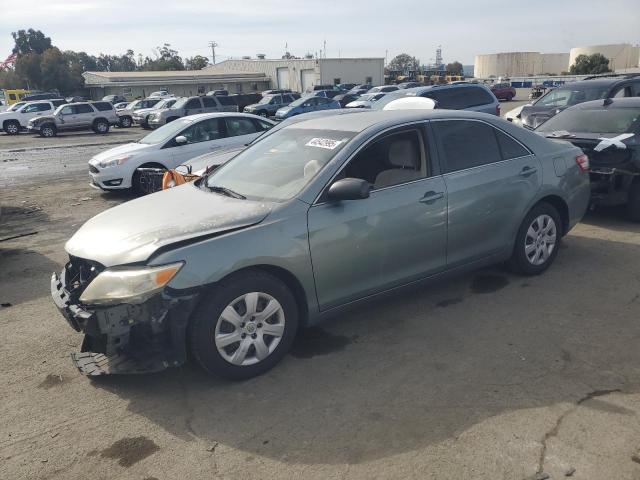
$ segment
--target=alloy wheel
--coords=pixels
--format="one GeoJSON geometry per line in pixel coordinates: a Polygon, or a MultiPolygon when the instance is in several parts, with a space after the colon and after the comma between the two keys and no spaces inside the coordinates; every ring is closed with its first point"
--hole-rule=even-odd
{"type": "Polygon", "coordinates": [[[530,225],[525,236],[525,255],[530,264],[538,266],[543,264],[548,260],[555,248],[557,239],[557,230],[555,222],[551,216],[544,214],[535,218],[530,225]]]}
{"type": "Polygon", "coordinates": [[[49,126],[46,126],[42,128],[42,135],[45,137],[53,137],[54,134],[53,129],[53,128],[49,126]]]}
{"type": "Polygon", "coordinates": [[[14,123],[9,123],[6,128],[7,133],[12,135],[18,133],[18,126],[14,123]]]}
{"type": "Polygon", "coordinates": [[[282,339],[285,329],[285,317],[283,307],[275,298],[268,294],[260,292],[251,292],[238,297],[226,306],[220,315],[217,322],[214,335],[215,345],[220,355],[228,362],[234,365],[243,366],[256,364],[264,360],[275,350],[282,339]]]}

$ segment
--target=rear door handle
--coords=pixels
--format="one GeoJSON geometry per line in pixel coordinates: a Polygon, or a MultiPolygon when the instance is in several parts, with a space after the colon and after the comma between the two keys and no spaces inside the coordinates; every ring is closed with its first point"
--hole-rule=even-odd
{"type": "Polygon", "coordinates": [[[532,167],[526,166],[521,170],[520,175],[520,176],[527,177],[537,172],[537,168],[536,167],[532,167]]]}
{"type": "Polygon", "coordinates": [[[429,191],[419,200],[421,204],[422,203],[427,204],[431,204],[444,197],[444,193],[442,192],[429,191]]]}

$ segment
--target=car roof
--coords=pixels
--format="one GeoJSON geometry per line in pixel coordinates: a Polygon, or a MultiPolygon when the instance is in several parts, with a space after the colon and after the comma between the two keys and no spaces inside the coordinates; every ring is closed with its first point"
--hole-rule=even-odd
{"type": "Polygon", "coordinates": [[[398,110],[394,111],[374,110],[365,110],[358,114],[348,115],[335,114],[301,120],[294,124],[289,126],[290,128],[347,131],[359,133],[372,126],[389,124],[389,126],[424,120],[454,118],[466,118],[470,119],[495,120],[496,116],[482,113],[459,110],[428,110],[398,110]]]}
{"type": "Polygon", "coordinates": [[[630,108],[636,108],[640,107],[640,97],[625,97],[621,98],[608,98],[606,105],[603,99],[585,102],[570,107],[571,110],[580,109],[595,109],[630,108]]]}
{"type": "Polygon", "coordinates": [[[573,82],[568,82],[562,85],[557,86],[556,89],[571,88],[571,89],[578,88],[587,88],[595,86],[612,86],[615,84],[630,80],[632,78],[620,77],[612,77],[610,78],[596,78],[589,80],[584,80],[573,82]]]}

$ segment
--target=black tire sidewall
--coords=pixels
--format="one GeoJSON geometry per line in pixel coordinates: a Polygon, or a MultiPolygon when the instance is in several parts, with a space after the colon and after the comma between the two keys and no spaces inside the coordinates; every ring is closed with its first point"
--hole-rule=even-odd
{"type": "Polygon", "coordinates": [[[132,119],[128,117],[122,117],[120,121],[120,126],[123,128],[130,128],[132,125],[132,119]]]}
{"type": "Polygon", "coordinates": [[[276,277],[265,272],[257,271],[240,272],[227,278],[222,285],[215,286],[210,295],[206,295],[192,316],[188,333],[191,352],[200,365],[207,371],[217,376],[231,380],[244,380],[264,373],[280,362],[290,349],[295,337],[298,326],[298,309],[294,296],[286,285],[276,277]],[[282,338],[275,350],[263,361],[253,365],[245,366],[236,366],[226,361],[218,352],[214,340],[215,328],[221,312],[235,299],[249,292],[261,292],[266,293],[277,299],[284,311],[285,319],[285,330],[282,338]]]}
{"type": "Polygon", "coordinates": [[[552,205],[545,202],[541,202],[534,206],[526,215],[520,226],[517,234],[511,259],[509,263],[512,270],[525,275],[537,275],[542,273],[550,267],[558,253],[560,246],[561,238],[563,234],[561,218],[556,208],[552,205]],[[556,243],[553,251],[545,263],[541,265],[535,265],[531,264],[526,256],[524,246],[526,233],[533,220],[539,216],[544,214],[549,215],[555,223],[556,227],[556,243]]]}

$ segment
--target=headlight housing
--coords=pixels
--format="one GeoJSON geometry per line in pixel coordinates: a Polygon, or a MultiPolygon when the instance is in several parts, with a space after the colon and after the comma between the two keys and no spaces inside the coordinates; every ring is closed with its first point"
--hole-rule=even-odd
{"type": "Polygon", "coordinates": [[[162,290],[183,266],[184,261],[160,266],[146,267],[116,267],[108,269],[99,274],[95,279],[91,281],[80,297],[80,302],[91,305],[105,305],[123,303],[135,304],[144,302],[153,295],[162,290]]]}
{"type": "Polygon", "coordinates": [[[102,168],[106,168],[121,165],[130,159],[134,155],[124,155],[110,159],[106,159],[99,162],[99,166],[102,168]]]}

